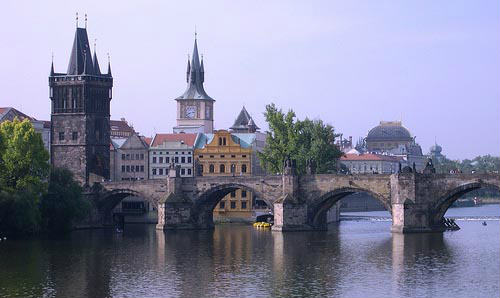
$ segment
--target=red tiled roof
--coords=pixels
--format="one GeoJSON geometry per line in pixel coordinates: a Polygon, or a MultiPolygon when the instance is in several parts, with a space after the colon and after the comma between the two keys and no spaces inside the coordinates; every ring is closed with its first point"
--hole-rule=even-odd
{"type": "Polygon", "coordinates": [[[402,159],[402,157],[385,155],[368,153],[364,154],[345,154],[347,155],[341,157],[342,162],[343,161],[390,161],[397,162],[402,159]]]}
{"type": "Polygon", "coordinates": [[[156,134],[152,142],[151,146],[154,147],[160,145],[166,141],[171,141],[169,142],[178,141],[183,141],[186,145],[190,146],[194,146],[194,144],[196,140],[197,134],[189,133],[180,133],[176,134],[156,134]]]}
{"type": "Polygon", "coordinates": [[[141,138],[148,146],[152,146],[151,145],[153,139],[149,137],[147,137],[141,136],[141,138]]]}

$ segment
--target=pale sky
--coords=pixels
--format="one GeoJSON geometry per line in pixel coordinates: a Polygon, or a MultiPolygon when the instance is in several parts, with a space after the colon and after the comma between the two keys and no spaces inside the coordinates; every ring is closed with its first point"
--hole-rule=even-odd
{"type": "Polygon", "coordinates": [[[70,52],[75,32],[75,12],[80,12],[80,26],[84,27],[83,16],[87,12],[89,40],[97,39],[97,51],[102,71],[106,71],[106,53],[110,52],[114,82],[111,119],[125,117],[142,134],[150,136],[156,132],[171,132],[175,122],[176,97],[182,94],[186,86],[185,77],[187,54],[192,52],[195,26],[198,32],[198,46],[205,59],[205,91],[216,100],[214,111],[216,129],[229,128],[244,104],[260,128],[267,129],[263,114],[266,104],[273,102],[285,110],[293,109],[301,119],[305,117],[324,120],[346,136],[362,137],[381,120],[402,120],[426,153],[436,138],[449,158],[467,158],[487,154],[500,155],[500,4],[499,0],[463,1],[379,1],[268,1],[4,1],[0,11],[1,62],[0,83],[0,106],[12,106],[38,119],[49,120],[48,76],[53,51],[56,72],[66,72],[70,52]]]}

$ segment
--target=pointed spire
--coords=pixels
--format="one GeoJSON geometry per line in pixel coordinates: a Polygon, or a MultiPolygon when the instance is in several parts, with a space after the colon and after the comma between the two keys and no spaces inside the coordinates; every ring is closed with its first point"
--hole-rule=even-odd
{"type": "Polygon", "coordinates": [[[87,27],[87,15],[85,12],[85,30],[87,27]]]}
{"type": "Polygon", "coordinates": [[[92,58],[89,43],[86,29],[82,28],[76,28],[75,36],[72,49],[67,72],[68,75],[79,75],[85,70],[87,74],[92,74],[93,72],[92,58]]]}
{"type": "Polygon", "coordinates": [[[52,58],[51,65],[50,76],[53,76],[55,72],[54,71],[54,65],[53,61],[54,59],[54,55],[52,52],[52,58]]]}
{"type": "Polygon", "coordinates": [[[201,60],[200,75],[201,83],[205,82],[204,81],[204,68],[203,57],[203,53],[201,56],[201,60]]]}
{"type": "Polygon", "coordinates": [[[94,47],[93,64],[93,73],[96,75],[101,75],[100,67],[98,61],[98,59],[96,53],[96,40],[98,39],[95,39],[94,42],[94,47]]]}
{"type": "Polygon", "coordinates": [[[189,59],[190,60],[189,54],[188,53],[187,69],[186,78],[186,82],[189,82],[189,77],[191,69],[190,63],[189,59]]]}
{"type": "Polygon", "coordinates": [[[110,62],[110,57],[109,53],[107,54],[108,58],[108,71],[107,75],[110,77],[112,77],[111,67],[110,62]]]}
{"type": "Polygon", "coordinates": [[[76,12],[76,28],[78,28],[78,12],[76,12]]]}

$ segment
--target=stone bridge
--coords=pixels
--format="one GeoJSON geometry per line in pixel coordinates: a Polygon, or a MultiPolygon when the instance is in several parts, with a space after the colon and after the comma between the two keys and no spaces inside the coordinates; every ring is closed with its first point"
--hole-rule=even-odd
{"type": "Polygon", "coordinates": [[[356,175],[341,175],[329,174],[296,176],[289,173],[281,176],[242,176],[177,178],[175,170],[171,170],[168,178],[161,180],[106,182],[94,185],[87,195],[93,199],[96,210],[93,218],[94,222],[103,225],[111,223],[111,211],[125,196],[134,195],[149,200],[158,210],[158,229],[213,229],[212,211],[220,200],[229,193],[237,189],[242,189],[253,192],[257,197],[262,199],[274,210],[275,220],[274,231],[327,230],[327,211],[344,197],[352,193],[363,192],[380,201],[392,215],[392,231],[404,233],[415,232],[443,232],[442,218],[453,202],[466,193],[483,187],[500,189],[500,176],[496,174],[436,174],[402,173],[387,175],[374,174],[356,175]]]}

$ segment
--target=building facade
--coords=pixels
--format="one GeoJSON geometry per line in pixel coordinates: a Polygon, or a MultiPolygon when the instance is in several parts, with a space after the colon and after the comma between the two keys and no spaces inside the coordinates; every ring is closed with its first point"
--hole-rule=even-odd
{"type": "Polygon", "coordinates": [[[150,179],[165,179],[168,175],[168,170],[171,165],[180,167],[180,177],[193,177],[195,173],[194,168],[194,146],[199,134],[179,133],[177,134],[156,134],[152,141],[149,151],[149,165],[150,171],[149,175],[150,179]]]}
{"type": "Polygon", "coordinates": [[[354,153],[355,149],[341,157],[340,162],[346,166],[352,174],[391,174],[399,172],[399,165],[402,159],[401,157],[369,153],[362,154],[358,152],[359,153],[354,153]]]}
{"type": "Polygon", "coordinates": [[[195,38],[193,53],[191,61],[188,58],[186,77],[187,87],[184,93],[175,99],[177,103],[177,125],[173,128],[174,133],[212,133],[214,127],[213,118],[214,104],[215,100],[209,96],[204,89],[204,67],[203,58],[200,63],[197,44],[197,39],[195,38]]]}
{"type": "Polygon", "coordinates": [[[124,181],[145,180],[149,178],[148,174],[149,172],[149,165],[148,161],[149,147],[145,140],[135,133],[127,138],[111,138],[110,155],[111,159],[110,163],[111,173],[110,180],[115,181],[124,181]]]}
{"type": "Polygon", "coordinates": [[[49,80],[49,91],[51,102],[51,166],[66,168],[73,172],[75,179],[84,184],[89,184],[94,180],[110,179],[110,103],[112,96],[113,80],[109,63],[107,75],[101,73],[95,49],[92,58],[86,29],[77,27],[68,66],[66,73],[56,73],[52,62],[49,80]]]}
{"type": "MultiPolygon", "coordinates": [[[[226,130],[218,130],[211,134],[201,134],[196,144],[195,157],[198,174],[204,176],[247,176],[252,175],[252,153],[251,144],[246,140],[238,137],[226,130]]],[[[249,191],[238,189],[228,194],[218,203],[214,209],[214,220],[249,219],[253,216],[252,212],[253,200],[253,193],[249,191]]]]}

